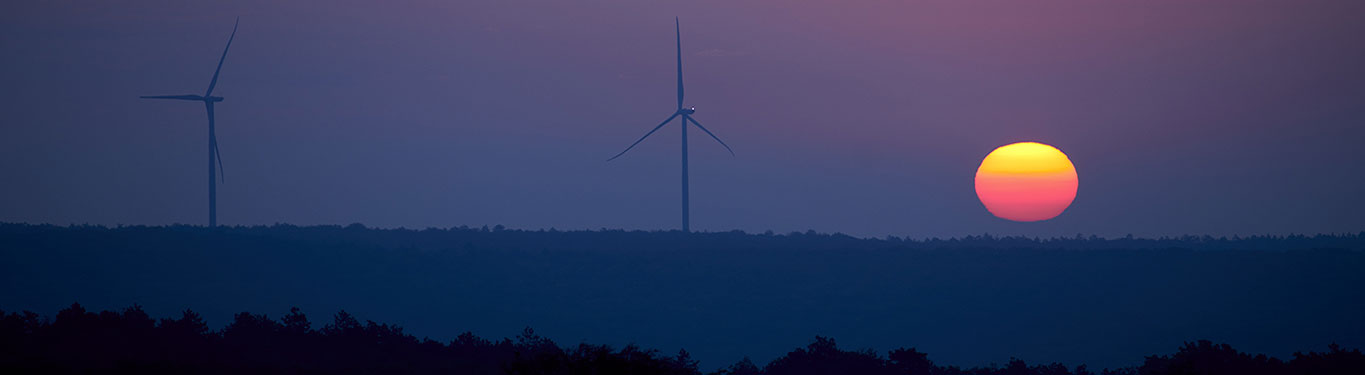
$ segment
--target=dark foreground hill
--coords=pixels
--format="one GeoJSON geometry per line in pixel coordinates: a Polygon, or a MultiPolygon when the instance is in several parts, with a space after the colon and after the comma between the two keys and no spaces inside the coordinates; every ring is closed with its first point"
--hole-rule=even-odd
{"type": "Polygon", "coordinates": [[[816,336],[837,337],[846,348],[916,347],[933,355],[937,364],[975,367],[1019,358],[1030,363],[1059,362],[1113,368],[1141,365],[1143,357],[1201,339],[1227,343],[1242,350],[1284,358],[1334,342],[1353,349],[1365,343],[1365,235],[1223,239],[1196,237],[1153,240],[1078,238],[1044,240],[980,237],[952,240],[859,239],[841,235],[580,231],[515,231],[492,229],[378,230],[359,226],[202,228],[196,227],[65,227],[0,224],[0,309],[46,311],[78,301],[94,309],[117,309],[138,302],[151,316],[171,316],[193,306],[211,326],[227,326],[241,310],[280,314],[297,305],[305,311],[349,311],[355,315],[395,324],[421,336],[449,339],[469,330],[481,337],[512,337],[528,325],[560,343],[591,342],[621,348],[631,343],[672,353],[685,348],[709,370],[736,362],[747,355],[760,365],[782,356],[792,345],[816,336]]]}
{"type": "MultiPolygon", "coordinates": [[[[32,312],[0,314],[0,371],[7,373],[232,373],[395,373],[505,375],[537,374],[592,375],[702,375],[697,363],[685,349],[672,356],[631,344],[621,348],[585,343],[565,348],[527,328],[514,339],[488,340],[467,332],[447,342],[416,338],[397,326],[356,319],[344,310],[334,315],[332,321],[318,328],[296,307],[278,320],[242,311],[222,330],[211,330],[195,312],[186,309],[178,318],[153,319],[138,306],[116,311],[90,312],[74,303],[50,321],[32,312]]],[[[747,358],[709,374],[717,375],[1113,375],[1202,374],[1271,375],[1352,375],[1365,373],[1365,354],[1331,345],[1326,352],[1295,353],[1290,361],[1240,352],[1227,345],[1202,341],[1186,343],[1173,354],[1147,356],[1140,366],[1094,371],[1083,365],[1071,367],[1058,363],[1031,365],[1013,358],[1007,364],[970,368],[936,365],[927,354],[912,348],[897,348],[883,355],[874,350],[841,350],[833,339],[818,336],[808,346],[790,351],[760,368],[747,358]]]]}

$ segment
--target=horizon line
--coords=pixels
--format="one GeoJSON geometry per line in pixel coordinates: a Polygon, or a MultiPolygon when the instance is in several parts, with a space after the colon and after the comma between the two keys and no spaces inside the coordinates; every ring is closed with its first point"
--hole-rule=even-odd
{"type": "Polygon", "coordinates": [[[61,224],[0,221],[0,228],[18,226],[78,229],[93,228],[114,230],[143,228],[152,229],[189,228],[209,230],[264,229],[284,227],[311,229],[334,229],[392,231],[396,232],[445,231],[544,233],[623,233],[716,235],[731,234],[780,237],[805,236],[845,237],[857,240],[913,242],[980,240],[1027,240],[1041,243],[1063,241],[1219,241],[1276,240],[1338,238],[1365,238],[1365,230],[1349,232],[1320,232],[1312,234],[1291,232],[1282,234],[1223,235],[1197,234],[1163,235],[1154,237],[1129,235],[1112,237],[1078,233],[1074,236],[1003,235],[986,232],[958,236],[942,237],[938,236],[918,237],[893,235],[875,236],[856,236],[837,231],[825,232],[813,230],[780,232],[772,230],[754,232],[738,229],[717,231],[697,230],[686,233],[678,229],[648,229],[602,228],[593,229],[521,228],[511,228],[500,224],[476,226],[463,225],[444,227],[429,226],[420,228],[403,226],[391,227],[373,227],[357,222],[346,224],[295,224],[280,222],[268,224],[234,225],[220,225],[213,227],[202,225],[178,223],[168,224],[105,224],[75,223],[61,224]]]}

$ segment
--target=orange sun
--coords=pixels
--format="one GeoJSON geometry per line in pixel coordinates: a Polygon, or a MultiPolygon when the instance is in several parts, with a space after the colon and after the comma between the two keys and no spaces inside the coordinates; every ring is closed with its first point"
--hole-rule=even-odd
{"type": "Polygon", "coordinates": [[[987,155],[979,167],[975,177],[975,190],[980,200],[989,212],[998,217],[1012,221],[1029,222],[1051,219],[1061,214],[1074,200],[1078,186],[1078,177],[1074,166],[1066,154],[1049,145],[1033,142],[1020,142],[999,147],[987,155]]]}

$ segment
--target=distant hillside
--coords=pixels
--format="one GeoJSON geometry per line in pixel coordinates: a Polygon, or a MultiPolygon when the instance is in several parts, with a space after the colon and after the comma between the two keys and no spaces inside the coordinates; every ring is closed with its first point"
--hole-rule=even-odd
{"type": "Polygon", "coordinates": [[[1047,239],[976,237],[942,240],[867,239],[812,233],[774,234],[598,231],[523,231],[487,229],[378,230],[361,226],[175,227],[71,227],[0,224],[0,309],[46,311],[78,301],[93,309],[117,309],[137,302],[152,316],[172,316],[191,306],[215,327],[225,325],[241,310],[282,315],[293,305],[308,311],[346,311],[398,325],[419,336],[448,339],[468,330],[485,337],[512,337],[528,325],[559,343],[637,344],[671,353],[684,347],[707,368],[729,365],[746,355],[763,364],[816,335],[839,338],[842,346],[882,348],[914,347],[934,355],[936,363],[968,367],[1006,362],[1013,356],[1032,363],[1086,363],[1094,368],[1136,366],[1143,355],[1164,352],[1198,338],[1224,342],[1246,351],[1288,358],[1292,353],[1335,342],[1352,349],[1365,344],[1365,234],[1235,238],[1102,239],[1090,237],[1047,239]]]}

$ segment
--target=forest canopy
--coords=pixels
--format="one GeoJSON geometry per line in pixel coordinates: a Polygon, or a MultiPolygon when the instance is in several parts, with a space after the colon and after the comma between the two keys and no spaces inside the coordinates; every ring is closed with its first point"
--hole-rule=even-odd
{"type": "MultiPolygon", "coordinates": [[[[621,348],[585,343],[564,347],[528,328],[515,338],[486,339],[467,332],[447,341],[419,338],[394,325],[361,320],[342,310],[333,315],[331,321],[318,326],[296,307],[276,319],[248,312],[237,313],[231,323],[220,329],[210,329],[196,312],[187,309],[179,317],[154,319],[136,305],[117,311],[89,311],[75,303],[48,319],[30,311],[0,314],[0,373],[64,372],[185,373],[395,373],[522,374],[620,374],[699,375],[704,373],[685,349],[671,355],[629,344],[621,348]]],[[[927,354],[912,348],[897,348],[883,354],[872,349],[852,350],[840,348],[834,339],[816,336],[813,341],[761,366],[747,359],[705,374],[750,375],[858,374],[873,375],[1029,375],[1268,374],[1365,374],[1365,355],[1357,349],[1346,350],[1332,343],[1325,352],[1296,353],[1288,360],[1240,352],[1227,345],[1206,341],[1188,342],[1173,353],[1150,355],[1138,367],[1092,370],[1084,365],[1030,364],[1012,358],[1007,364],[968,368],[936,365],[927,354]]]]}

